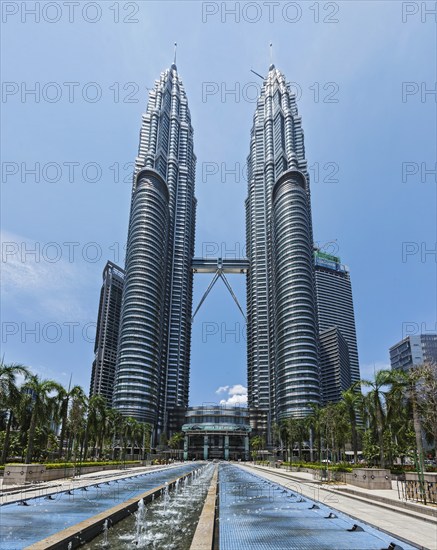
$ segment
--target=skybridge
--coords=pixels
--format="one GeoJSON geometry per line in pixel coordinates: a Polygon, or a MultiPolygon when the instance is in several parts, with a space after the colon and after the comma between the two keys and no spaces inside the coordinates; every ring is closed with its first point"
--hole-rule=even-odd
{"type": "Polygon", "coordinates": [[[232,259],[224,258],[193,258],[192,263],[192,269],[193,273],[208,273],[215,274],[219,268],[223,274],[246,274],[249,268],[249,260],[245,258],[232,259]]]}
{"type": "Polygon", "coordinates": [[[215,274],[199,303],[192,316],[192,321],[211,290],[219,278],[221,278],[232,297],[242,315],[246,319],[245,313],[241,307],[235,294],[225,274],[247,274],[249,267],[249,260],[245,258],[230,259],[226,258],[193,258],[192,263],[192,272],[195,274],[215,274]]]}

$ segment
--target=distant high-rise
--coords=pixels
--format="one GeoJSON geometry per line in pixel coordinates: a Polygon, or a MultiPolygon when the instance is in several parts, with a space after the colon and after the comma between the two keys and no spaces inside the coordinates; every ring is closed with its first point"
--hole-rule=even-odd
{"type": "Polygon", "coordinates": [[[95,355],[92,367],[90,390],[90,396],[101,395],[106,398],[107,405],[111,406],[118,345],[119,328],[125,271],[108,260],[103,272],[103,283],[101,289],[94,351],[95,355]]]}
{"type": "Polygon", "coordinates": [[[113,405],[124,414],[149,422],[159,431],[172,432],[183,423],[185,409],[188,405],[192,294],[192,276],[191,265],[194,249],[196,201],[194,195],[195,165],[196,159],[193,150],[193,132],[185,91],[175,64],[162,74],[149,96],[147,111],[143,116],[138,155],[136,159],[126,258],[126,274],[113,405]]]}
{"type": "MultiPolygon", "coordinates": [[[[338,387],[334,392],[332,386],[333,381],[328,378],[324,372],[321,373],[322,385],[322,396],[324,401],[331,400],[334,395],[340,395],[341,391],[346,390],[352,384],[360,380],[360,373],[354,312],[350,274],[348,268],[342,264],[340,258],[323,252],[316,248],[314,253],[315,261],[315,273],[319,330],[321,334],[326,330],[336,326],[347,344],[349,354],[350,372],[350,384],[346,387],[347,377],[338,378],[338,387]]],[[[327,365],[325,361],[320,367],[333,372],[345,367],[333,364],[327,365]]]]}
{"type": "Polygon", "coordinates": [[[249,406],[257,417],[264,415],[264,427],[269,434],[272,422],[292,416],[301,417],[311,412],[310,403],[320,402],[317,338],[317,318],[315,295],[312,228],[309,183],[303,133],[295,96],[290,90],[281,72],[271,65],[258,99],[251,132],[250,153],[248,157],[248,196],[246,200],[246,233],[249,268],[247,278],[248,395],[249,406]]]}
{"type": "Polygon", "coordinates": [[[347,390],[351,385],[351,377],[349,349],[347,343],[338,327],[334,326],[320,332],[319,337],[319,352],[321,377],[322,399],[324,405],[331,402],[335,403],[341,401],[341,392],[347,390]]]}
{"type": "Polygon", "coordinates": [[[391,368],[394,370],[408,371],[411,367],[420,365],[426,363],[437,363],[437,334],[421,334],[419,335],[412,335],[405,338],[393,346],[389,349],[391,368]]]}

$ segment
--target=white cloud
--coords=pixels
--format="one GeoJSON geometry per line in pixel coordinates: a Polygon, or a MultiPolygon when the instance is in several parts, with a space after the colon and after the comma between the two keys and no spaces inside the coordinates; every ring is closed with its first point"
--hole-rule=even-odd
{"type": "Polygon", "coordinates": [[[247,388],[244,386],[240,384],[238,384],[229,388],[229,395],[234,396],[232,395],[246,394],[247,396],[247,388]]]}
{"type": "Polygon", "coordinates": [[[234,395],[225,400],[224,399],[220,400],[220,405],[247,405],[247,394],[245,395],[234,395]]]}
{"type": "Polygon", "coordinates": [[[53,320],[69,318],[67,319],[85,318],[86,314],[77,299],[77,289],[84,279],[84,275],[73,262],[69,261],[65,251],[59,244],[53,243],[50,249],[28,238],[2,231],[0,238],[2,247],[2,256],[1,260],[2,274],[3,300],[9,297],[12,303],[24,313],[28,315],[44,312],[51,315],[53,320]],[[62,253],[60,257],[49,256],[59,252],[60,249],[62,253]]]}
{"type": "MultiPolygon", "coordinates": [[[[71,374],[66,372],[59,372],[58,370],[50,368],[45,365],[41,364],[36,364],[29,368],[31,374],[38,375],[42,380],[46,379],[53,380],[61,384],[68,388],[69,379],[71,374]]],[[[20,386],[25,382],[25,377],[20,374],[17,377],[17,385],[20,386]]],[[[74,385],[74,379],[71,384],[74,385]]]]}
{"type": "Polygon", "coordinates": [[[220,405],[247,405],[247,388],[240,384],[236,384],[232,386],[223,386],[219,387],[216,391],[217,394],[227,393],[229,397],[220,400],[220,405]]]}

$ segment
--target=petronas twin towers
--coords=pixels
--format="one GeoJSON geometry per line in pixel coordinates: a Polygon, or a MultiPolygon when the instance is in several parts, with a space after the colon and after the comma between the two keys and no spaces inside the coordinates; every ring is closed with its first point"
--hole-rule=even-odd
{"type": "MultiPolygon", "coordinates": [[[[196,199],[194,195],[196,158],[193,151],[193,134],[186,94],[175,64],[156,81],[143,117],[132,192],[118,350],[112,405],[124,414],[152,424],[157,431],[169,434],[180,429],[188,403],[196,199]]],[[[312,228],[309,183],[302,128],[295,97],[288,89],[283,75],[271,64],[256,106],[251,136],[248,164],[248,196],[246,202],[247,272],[248,396],[251,415],[267,433],[272,422],[291,416],[301,417],[308,413],[310,403],[319,402],[320,395],[312,228]]]]}

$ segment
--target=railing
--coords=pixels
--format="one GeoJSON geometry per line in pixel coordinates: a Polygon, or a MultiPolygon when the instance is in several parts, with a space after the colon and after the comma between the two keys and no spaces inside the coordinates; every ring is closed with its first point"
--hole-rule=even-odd
{"type": "Polygon", "coordinates": [[[417,502],[427,504],[437,504],[437,480],[433,479],[429,479],[428,475],[425,474],[422,485],[417,475],[417,479],[406,479],[404,480],[398,479],[397,486],[398,495],[400,500],[417,502]]]}

